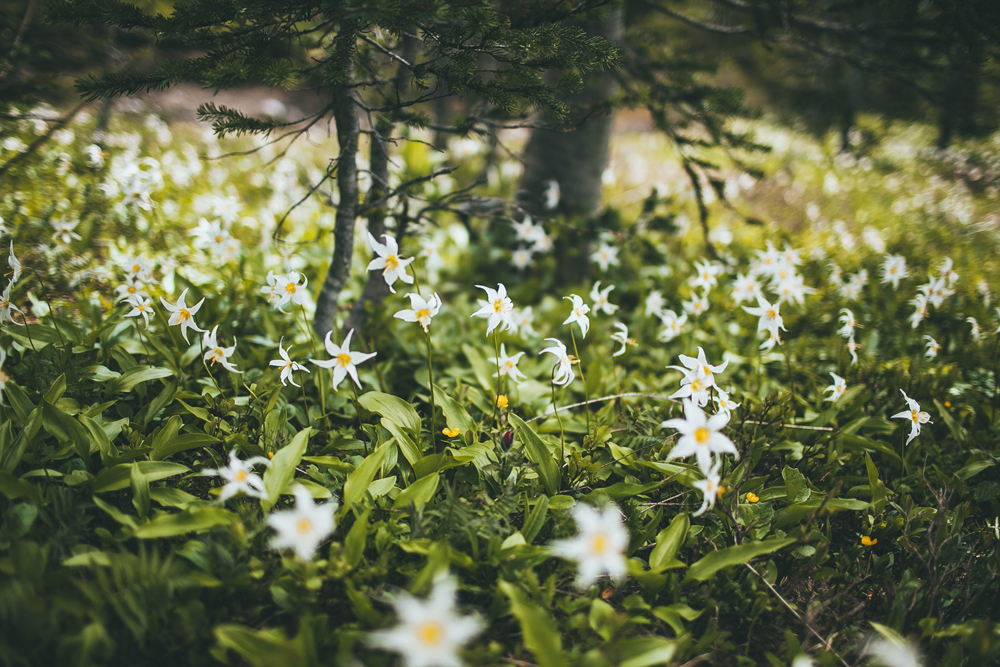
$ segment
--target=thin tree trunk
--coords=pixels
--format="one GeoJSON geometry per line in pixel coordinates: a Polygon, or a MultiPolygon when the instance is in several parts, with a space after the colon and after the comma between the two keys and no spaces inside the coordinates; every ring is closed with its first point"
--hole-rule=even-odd
{"type": "Polygon", "coordinates": [[[349,278],[353,251],[355,222],[358,210],[359,189],[356,156],[358,149],[359,121],[352,90],[348,81],[332,90],[333,113],[337,134],[339,150],[336,179],[339,193],[339,204],[336,212],[334,234],[334,249],[330,266],[318,297],[313,324],[314,331],[322,337],[335,328],[335,317],[341,291],[349,278]]]}
{"type": "MultiPolygon", "coordinates": [[[[563,126],[554,129],[536,128],[532,130],[523,155],[524,171],[519,183],[518,200],[522,207],[533,213],[543,213],[546,209],[546,192],[550,186],[550,181],[555,181],[561,193],[557,211],[574,214],[591,215],[600,207],[602,176],[608,160],[613,116],[600,108],[616,93],[615,79],[608,72],[591,75],[592,80],[586,81],[584,89],[567,100],[571,108],[570,114],[563,126]]],[[[623,11],[620,5],[611,9],[601,21],[583,26],[586,31],[613,41],[621,41],[623,26],[623,11]]],[[[559,72],[550,72],[549,77],[558,77],[559,72]]]]}
{"type": "MultiPolygon", "coordinates": [[[[394,125],[390,119],[381,119],[376,126],[376,132],[370,139],[370,162],[371,184],[366,197],[364,213],[367,217],[369,233],[381,242],[384,233],[388,202],[375,203],[384,198],[389,189],[388,183],[390,155],[389,151],[394,125]]],[[[354,305],[343,327],[344,332],[353,329],[362,330],[370,313],[377,309],[389,293],[388,286],[380,272],[369,272],[365,286],[360,297],[354,305]]],[[[398,101],[404,101],[408,96],[410,85],[410,69],[399,62],[394,82],[398,101]]],[[[420,42],[418,37],[406,34],[403,38],[401,53],[401,58],[412,65],[418,54],[420,42]]],[[[400,225],[397,229],[397,244],[402,244],[405,229],[400,225]]]]}

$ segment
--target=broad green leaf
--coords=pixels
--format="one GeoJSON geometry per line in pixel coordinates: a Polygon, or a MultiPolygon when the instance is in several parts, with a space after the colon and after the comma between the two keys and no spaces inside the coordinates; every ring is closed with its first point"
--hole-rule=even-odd
{"type": "Polygon", "coordinates": [[[91,465],[90,459],[91,447],[91,439],[88,431],[81,423],[51,403],[47,399],[43,399],[41,404],[42,410],[42,422],[44,429],[62,443],[71,443],[73,447],[89,469],[91,465]]]}
{"type": "Polygon", "coordinates": [[[30,499],[35,503],[41,503],[40,496],[35,486],[29,482],[15,477],[7,472],[0,471],[0,492],[7,498],[11,500],[21,497],[26,497],[30,499]]]}
{"type": "Polygon", "coordinates": [[[617,663],[617,667],[650,667],[654,665],[664,665],[673,664],[679,642],[661,637],[627,639],[621,642],[620,648],[622,659],[617,663]]]}
{"type": "Polygon", "coordinates": [[[171,403],[176,392],[177,386],[177,381],[173,379],[166,382],[160,393],[148,404],[143,417],[143,423],[148,424],[168,405],[171,403]]]}
{"type": "Polygon", "coordinates": [[[219,442],[218,438],[203,433],[182,434],[169,440],[156,445],[150,454],[150,458],[155,461],[163,460],[177,453],[193,449],[205,447],[219,442]]]}
{"type": "Polygon", "coordinates": [[[600,489],[596,492],[607,495],[610,499],[617,500],[627,498],[646,493],[660,486],[664,482],[655,482],[644,484],[634,484],[623,482],[619,482],[600,489]]]}
{"type": "Polygon", "coordinates": [[[147,539],[171,537],[197,531],[206,530],[216,526],[229,525],[238,520],[237,515],[224,509],[216,507],[205,507],[190,512],[184,511],[173,514],[164,514],[135,529],[133,536],[140,539],[147,539]]]}
{"type": "Polygon", "coordinates": [[[468,360],[479,383],[483,389],[491,394],[496,391],[496,379],[491,376],[497,371],[496,364],[490,364],[480,351],[476,348],[468,344],[462,344],[462,350],[468,360]]]}
{"type": "Polygon", "coordinates": [[[791,504],[802,503],[809,499],[811,493],[805,476],[797,469],[785,466],[782,471],[782,476],[785,482],[786,490],[786,500],[791,504]]]}
{"type": "Polygon", "coordinates": [[[445,416],[446,423],[448,428],[459,428],[463,435],[469,431],[476,431],[476,424],[463,406],[461,405],[439,387],[435,386],[434,393],[437,406],[441,408],[445,416]]]}
{"type": "Polygon", "coordinates": [[[96,506],[109,515],[113,519],[120,524],[133,529],[138,526],[137,518],[123,512],[116,507],[106,502],[95,496],[93,500],[96,506]]]}
{"type": "Polygon", "coordinates": [[[524,592],[514,584],[501,580],[498,587],[510,600],[512,612],[519,622],[525,647],[534,655],[538,664],[542,667],[562,667],[568,664],[566,655],[563,651],[560,631],[556,626],[551,615],[529,600],[524,592]]]}
{"type": "Polygon", "coordinates": [[[418,440],[421,428],[421,422],[418,414],[412,405],[402,399],[392,395],[373,391],[360,396],[358,400],[360,405],[371,412],[376,413],[407,430],[413,440],[418,440]]]}
{"type": "Polygon", "coordinates": [[[41,405],[32,410],[27,421],[27,426],[14,437],[9,420],[4,424],[2,433],[3,437],[0,440],[0,471],[7,473],[12,473],[19,463],[27,447],[35,437],[41,428],[43,420],[43,412],[41,405]]]}
{"type": "Polygon", "coordinates": [[[668,527],[658,533],[656,537],[656,543],[649,557],[649,567],[655,571],[661,571],[674,561],[681,546],[685,540],[690,526],[690,520],[688,514],[682,512],[676,515],[668,527]]]}
{"type": "Polygon", "coordinates": [[[413,502],[417,510],[420,510],[433,496],[437,489],[439,482],[439,474],[435,472],[422,478],[417,480],[402,491],[396,499],[394,506],[396,508],[404,508],[408,507],[410,502],[413,502]]]}
{"type": "Polygon", "coordinates": [[[234,651],[254,667],[273,667],[277,665],[284,667],[306,667],[308,663],[305,652],[298,642],[288,639],[279,631],[267,629],[256,630],[243,625],[217,625],[213,631],[220,646],[234,651]]]}
{"type": "Polygon", "coordinates": [[[526,513],[526,517],[521,532],[527,544],[532,543],[537,536],[543,526],[548,513],[549,503],[549,499],[544,495],[539,497],[534,509],[530,513],[526,513]]]}
{"type": "Polygon", "coordinates": [[[773,539],[760,542],[749,542],[710,553],[691,565],[687,573],[686,580],[704,581],[709,579],[719,570],[728,566],[745,564],[756,557],[771,553],[796,542],[795,538],[784,538],[782,539],[773,539]]]}
{"type": "Polygon", "coordinates": [[[330,456],[303,456],[302,460],[322,468],[326,468],[334,470],[344,473],[349,473],[354,470],[354,466],[336,457],[330,456]]]}
{"type": "Polygon", "coordinates": [[[653,615],[663,621],[669,624],[674,631],[679,636],[685,632],[685,628],[682,621],[685,620],[691,621],[696,620],[703,612],[695,610],[683,603],[676,603],[665,607],[657,607],[652,610],[653,615]]]}
{"type": "Polygon", "coordinates": [[[102,460],[106,460],[109,456],[117,456],[118,452],[111,442],[111,441],[103,427],[91,418],[82,413],[76,416],[77,418],[87,431],[91,440],[96,446],[101,456],[102,460]]]}
{"type": "Polygon", "coordinates": [[[381,445],[360,464],[354,471],[349,474],[345,483],[343,492],[344,512],[352,507],[354,503],[360,501],[371,484],[380,468],[391,443],[386,442],[381,445]]]}
{"type": "Polygon", "coordinates": [[[13,408],[18,421],[22,426],[27,420],[31,412],[35,407],[25,391],[10,379],[4,385],[3,393],[8,402],[13,408]]]}
{"type": "Polygon", "coordinates": [[[983,471],[995,465],[995,461],[985,460],[978,460],[980,461],[975,461],[963,467],[956,472],[955,476],[964,481],[969,479],[983,471]]]}
{"type": "MultiPolygon", "coordinates": [[[[131,464],[120,464],[104,470],[96,476],[92,483],[91,492],[100,493],[114,491],[128,487],[130,483],[131,464]]],[[[176,463],[153,461],[141,461],[137,464],[141,473],[151,482],[163,479],[180,474],[191,472],[188,467],[176,463]]]]}
{"type": "Polygon", "coordinates": [[[528,459],[538,466],[538,474],[549,496],[558,494],[560,483],[560,476],[557,464],[549,450],[534,431],[517,415],[512,412],[507,414],[509,421],[517,430],[518,437],[524,447],[528,459]]]}
{"type": "Polygon", "coordinates": [[[263,477],[263,481],[269,497],[261,500],[262,510],[266,512],[275,504],[282,493],[294,478],[295,470],[306,450],[309,438],[313,430],[307,427],[295,435],[291,442],[276,453],[263,477]]]}
{"type": "Polygon", "coordinates": [[[172,376],[174,373],[170,369],[145,365],[137,365],[122,373],[120,377],[108,381],[105,387],[105,397],[115,393],[122,393],[130,391],[136,386],[141,383],[153,380],[172,376]]]}
{"type": "Polygon", "coordinates": [[[420,447],[416,444],[404,428],[395,422],[384,417],[380,423],[393,435],[400,450],[411,466],[423,457],[420,447]]]}
{"type": "Polygon", "coordinates": [[[67,388],[67,383],[65,375],[64,373],[56,379],[43,396],[43,399],[53,404],[55,404],[64,394],[67,388]]]}
{"type": "Polygon", "coordinates": [[[133,505],[136,509],[140,517],[146,518],[149,512],[150,498],[150,489],[148,480],[140,471],[137,463],[133,463],[130,475],[130,484],[133,495],[133,505]]]}
{"type": "Polygon", "coordinates": [[[612,606],[600,599],[593,599],[591,603],[588,619],[591,629],[606,641],[609,641],[621,625],[623,621],[612,606]]]}
{"type": "Polygon", "coordinates": [[[165,486],[163,487],[154,487],[150,489],[150,498],[163,506],[173,507],[183,509],[192,503],[201,502],[205,502],[190,494],[172,487],[165,486]]]}
{"type": "Polygon", "coordinates": [[[879,479],[876,467],[870,455],[866,451],[865,460],[867,473],[872,499],[871,503],[876,514],[882,513],[887,501],[887,495],[885,486],[879,479]]]}
{"type": "Polygon", "coordinates": [[[102,365],[93,365],[81,369],[81,374],[88,377],[87,379],[96,382],[106,382],[117,378],[121,376],[121,373],[113,371],[102,365]]]}

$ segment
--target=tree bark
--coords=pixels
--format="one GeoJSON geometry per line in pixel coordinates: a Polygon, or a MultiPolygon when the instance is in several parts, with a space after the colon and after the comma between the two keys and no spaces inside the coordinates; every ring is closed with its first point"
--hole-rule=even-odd
{"type": "MultiPolygon", "coordinates": [[[[385,221],[388,209],[388,202],[375,203],[383,199],[388,191],[389,167],[390,156],[389,150],[394,124],[390,119],[381,119],[376,125],[376,135],[371,135],[369,160],[371,177],[371,185],[366,197],[364,213],[367,217],[369,233],[381,242],[385,229],[385,221]]],[[[351,329],[363,330],[369,313],[377,309],[389,293],[388,286],[380,272],[369,272],[365,286],[360,297],[354,305],[343,327],[345,332],[351,329]]],[[[410,69],[399,62],[394,82],[398,101],[403,101],[408,95],[410,87],[410,69]]],[[[418,37],[406,34],[402,40],[401,58],[412,65],[418,54],[420,42],[418,37]]],[[[401,245],[405,230],[400,226],[397,230],[397,242],[401,245]]]]}
{"type": "MultiPolygon", "coordinates": [[[[602,175],[607,164],[613,120],[611,114],[602,111],[600,107],[616,93],[617,85],[611,74],[604,72],[591,75],[583,90],[566,100],[571,108],[570,114],[563,125],[554,129],[532,128],[523,156],[524,170],[518,187],[518,201],[523,208],[533,214],[544,214],[549,181],[556,181],[561,195],[556,211],[571,214],[592,215],[599,209],[601,197],[602,175]]],[[[620,5],[611,9],[602,20],[588,23],[582,27],[589,33],[599,35],[611,41],[621,42],[623,27],[623,11],[620,5]]],[[[558,79],[559,72],[551,72],[547,75],[550,80],[558,79]]]]}
{"type": "Polygon", "coordinates": [[[329,269],[318,296],[313,323],[314,330],[322,338],[335,328],[335,317],[341,291],[349,278],[353,251],[355,221],[357,216],[359,195],[356,155],[358,150],[359,121],[352,90],[349,80],[332,90],[333,113],[337,134],[339,151],[336,180],[339,194],[339,203],[335,217],[334,240],[334,249],[329,269]]]}

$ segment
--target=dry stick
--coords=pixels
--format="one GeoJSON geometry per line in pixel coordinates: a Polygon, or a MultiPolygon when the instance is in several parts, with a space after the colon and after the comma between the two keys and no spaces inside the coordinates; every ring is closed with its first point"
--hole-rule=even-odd
{"type": "MultiPolygon", "coordinates": [[[[583,402],[568,405],[563,408],[568,409],[619,398],[632,397],[638,397],[655,398],[667,400],[671,400],[668,396],[657,394],[634,392],[629,392],[616,395],[607,396],[588,400],[583,402]]],[[[547,412],[527,420],[526,424],[548,416],[555,412],[547,412]]]]}
{"type": "MultiPolygon", "coordinates": [[[[748,563],[744,563],[744,566],[748,568],[752,573],[758,577],[779,600],[804,626],[833,652],[832,648],[824,637],[816,630],[812,626],[801,613],[796,610],[789,602],[784,599],[774,586],[763,577],[753,566],[748,563]]],[[[846,667],[851,667],[838,653],[834,652],[840,662],[846,667]]]]}

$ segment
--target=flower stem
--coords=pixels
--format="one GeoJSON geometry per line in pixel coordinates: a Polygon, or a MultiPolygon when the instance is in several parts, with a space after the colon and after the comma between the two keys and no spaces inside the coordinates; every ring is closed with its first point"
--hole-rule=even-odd
{"type": "Polygon", "coordinates": [[[496,394],[493,407],[493,419],[498,430],[500,429],[499,417],[497,413],[498,409],[498,402],[501,390],[501,383],[502,377],[500,365],[499,334],[499,329],[494,330],[495,357],[497,368],[497,385],[496,394]]]}
{"type": "MultiPolygon", "coordinates": [[[[571,338],[574,349],[574,353],[580,365],[580,372],[584,387],[585,399],[589,405],[589,393],[586,380],[584,367],[577,346],[573,329],[571,324],[570,328],[571,338]]],[[[590,411],[588,406],[585,410],[587,437],[590,438],[590,411]]]]}
{"type": "Polygon", "coordinates": [[[432,447],[435,454],[438,453],[436,442],[436,426],[435,419],[436,405],[434,393],[434,388],[432,364],[432,360],[431,341],[429,331],[425,329],[425,334],[427,350],[427,358],[429,377],[431,410],[430,429],[431,433],[432,447]]]}
{"type": "Polygon", "coordinates": [[[562,469],[565,464],[565,448],[564,429],[562,419],[558,412],[556,400],[556,393],[554,379],[554,375],[557,365],[553,367],[550,380],[550,384],[552,393],[553,411],[557,418],[560,428],[560,463],[559,467],[560,483],[561,488],[562,474],[562,469]]]}
{"type": "MultiPolygon", "coordinates": [[[[317,368],[316,382],[320,396],[320,409],[321,419],[326,419],[325,387],[322,367],[317,368]]],[[[300,304],[300,308],[302,315],[302,327],[305,332],[308,339],[309,339],[314,356],[318,355],[313,329],[309,328],[304,306],[300,304]]],[[[309,421],[307,412],[307,421],[309,421]]],[[[305,395],[303,387],[303,395],[305,395]]]]}
{"type": "MultiPolygon", "coordinates": [[[[359,430],[360,434],[364,436],[363,426],[361,420],[359,399],[356,385],[348,379],[348,383],[352,388],[357,418],[358,418],[359,430]]],[[[363,438],[362,440],[366,456],[368,455],[369,451],[367,443],[363,438]]]]}

